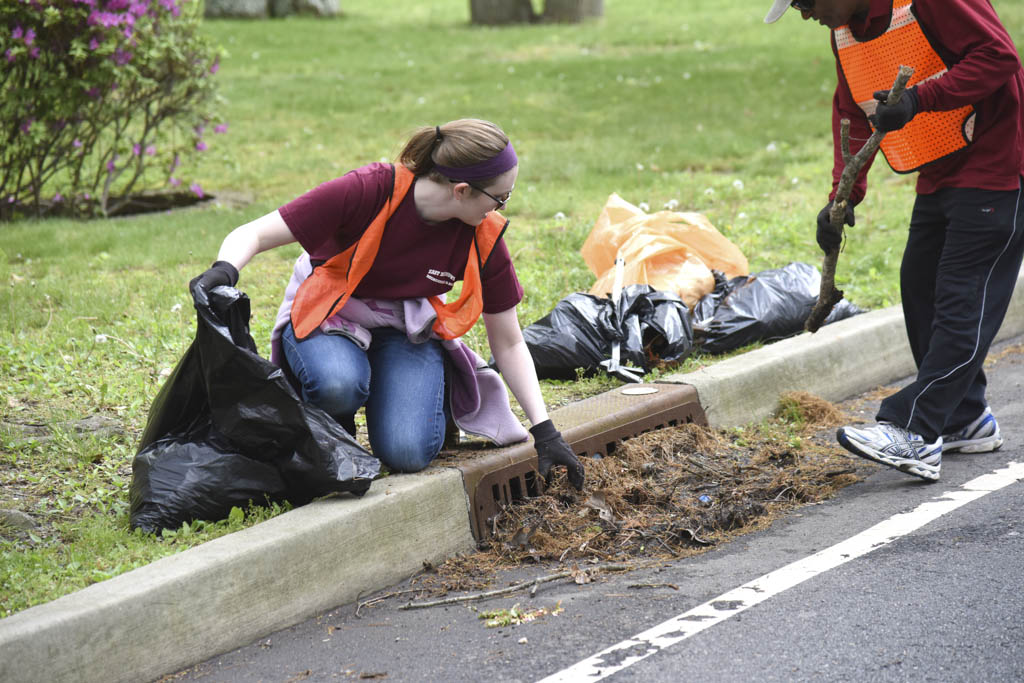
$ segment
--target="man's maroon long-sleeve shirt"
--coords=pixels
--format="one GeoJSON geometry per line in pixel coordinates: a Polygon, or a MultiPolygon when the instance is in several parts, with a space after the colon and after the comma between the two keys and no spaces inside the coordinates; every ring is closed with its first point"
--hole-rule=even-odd
{"type": "MultiPolygon", "coordinates": [[[[1019,188],[1019,178],[1024,172],[1024,74],[1016,47],[988,0],[915,0],[913,10],[923,31],[949,68],[943,76],[918,84],[919,111],[945,111],[972,104],[976,111],[974,142],[961,152],[928,165],[919,171],[916,189],[919,194],[929,194],[947,186],[998,190],[1013,190],[1019,188]]],[[[838,83],[833,100],[833,133],[835,145],[835,163],[833,173],[833,197],[843,168],[838,122],[843,118],[850,119],[851,152],[856,153],[871,134],[872,130],[863,111],[855,102],[842,74],[836,54],[838,83]]],[[[892,6],[892,0],[872,0],[866,17],[853,19],[849,26],[855,37],[861,40],[879,35],[888,27],[892,6]]],[[[851,192],[851,203],[858,204],[865,195],[869,160],[851,192]]]]}

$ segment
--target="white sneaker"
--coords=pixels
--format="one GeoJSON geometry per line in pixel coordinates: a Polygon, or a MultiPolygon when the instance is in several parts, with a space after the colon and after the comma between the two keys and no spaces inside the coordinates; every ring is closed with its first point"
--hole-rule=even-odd
{"type": "Polygon", "coordinates": [[[842,446],[857,456],[862,457],[930,481],[937,481],[940,475],[943,440],[941,436],[933,443],[928,443],[919,435],[889,423],[881,422],[877,426],[865,428],[844,427],[837,430],[837,439],[842,446]]]}
{"type": "Polygon", "coordinates": [[[943,436],[943,447],[947,452],[956,451],[967,453],[975,453],[990,452],[999,449],[1003,443],[997,421],[988,406],[976,420],[960,430],[943,436]]]}

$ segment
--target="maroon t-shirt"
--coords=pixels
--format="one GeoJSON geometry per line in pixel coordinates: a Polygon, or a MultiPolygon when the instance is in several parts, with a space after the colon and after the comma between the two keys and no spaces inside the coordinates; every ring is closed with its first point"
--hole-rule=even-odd
{"type": "MultiPolygon", "coordinates": [[[[463,279],[475,228],[456,219],[434,223],[425,222],[417,213],[412,186],[384,229],[379,251],[370,269],[352,294],[359,298],[401,299],[435,296],[450,291],[455,282],[463,279]]],[[[325,261],[344,250],[359,238],[383,206],[393,186],[393,172],[391,164],[373,163],[326,182],[281,207],[280,212],[289,229],[314,262],[325,261]]],[[[499,313],[515,306],[523,298],[523,290],[518,280],[503,238],[498,240],[482,273],[483,309],[485,313],[499,313]]]]}
{"type": "MultiPolygon", "coordinates": [[[[976,110],[974,142],[963,151],[925,166],[919,172],[916,189],[919,194],[929,194],[946,187],[974,188],[993,190],[1016,190],[1024,169],[1024,74],[1015,45],[988,0],[915,0],[913,10],[922,29],[936,51],[949,67],[943,76],[918,84],[920,111],[947,111],[971,104],[976,110]]],[[[872,133],[864,111],[854,102],[836,58],[839,81],[833,103],[833,129],[835,144],[834,189],[843,168],[839,139],[839,122],[843,117],[851,120],[851,152],[856,153],[872,133]]],[[[888,26],[892,0],[871,0],[867,15],[861,20],[851,20],[850,28],[856,38],[865,39],[876,36],[888,26]]],[[[865,196],[868,162],[851,192],[851,198],[855,204],[865,196]]]]}

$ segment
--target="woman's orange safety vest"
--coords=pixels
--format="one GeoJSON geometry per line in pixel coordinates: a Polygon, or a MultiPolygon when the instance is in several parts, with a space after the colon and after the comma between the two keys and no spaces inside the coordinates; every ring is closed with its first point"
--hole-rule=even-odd
{"type": "MultiPolygon", "coordinates": [[[[298,288],[291,308],[291,320],[297,339],[304,339],[344,306],[375,260],[387,222],[397,209],[413,184],[414,174],[403,165],[394,165],[394,183],[390,196],[359,239],[354,244],[315,268],[307,279],[298,288]]],[[[458,300],[445,304],[439,296],[428,298],[438,317],[431,328],[442,339],[454,339],[466,333],[480,317],[483,307],[481,273],[495,245],[506,229],[509,222],[496,212],[490,212],[476,228],[463,278],[463,287],[458,300]]]]}
{"type": "MultiPolygon", "coordinates": [[[[873,98],[874,91],[891,89],[900,65],[906,65],[915,68],[907,87],[944,75],[948,69],[924,34],[912,9],[912,0],[894,0],[889,28],[879,37],[863,42],[857,41],[847,25],[834,30],[833,34],[842,71],[854,99],[867,115],[873,114],[878,103],[873,98]]],[[[967,147],[973,139],[975,114],[973,106],[968,105],[954,110],[921,112],[901,129],[887,133],[879,146],[893,170],[902,173],[916,171],[923,166],[967,147]]]]}

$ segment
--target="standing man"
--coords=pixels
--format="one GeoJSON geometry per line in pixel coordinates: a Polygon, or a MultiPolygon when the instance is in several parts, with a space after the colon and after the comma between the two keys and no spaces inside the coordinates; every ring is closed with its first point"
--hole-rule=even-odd
{"type": "MultiPolygon", "coordinates": [[[[838,429],[837,441],[852,453],[927,480],[939,480],[942,451],[989,452],[1004,443],[985,396],[986,380],[982,364],[1007,310],[1024,254],[1024,75],[1015,45],[987,0],[775,0],[764,22],[776,22],[790,7],[829,28],[839,78],[833,100],[834,171],[830,202],[818,215],[817,241],[825,252],[842,240],[830,227],[828,214],[843,167],[839,133],[840,119],[850,119],[851,152],[856,153],[874,128],[887,133],[880,147],[892,169],[899,173],[920,172],[900,274],[901,295],[907,333],[918,371],[915,381],[882,402],[873,427],[838,429]],[[915,68],[907,90],[895,105],[884,104],[900,64],[915,68]]],[[[865,196],[869,159],[852,190],[845,223],[854,226],[854,206],[865,196]]]]}

